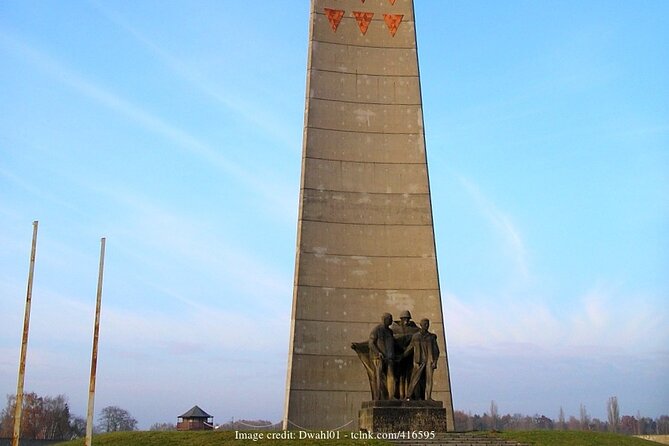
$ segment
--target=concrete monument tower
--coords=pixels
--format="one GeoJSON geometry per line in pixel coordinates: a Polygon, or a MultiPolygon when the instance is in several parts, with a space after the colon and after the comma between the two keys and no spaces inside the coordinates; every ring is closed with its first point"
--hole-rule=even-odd
{"type": "Polygon", "coordinates": [[[413,0],[311,0],[311,20],[300,202],[284,425],[287,429],[356,429],[362,401],[370,400],[370,386],[367,375],[351,345],[351,341],[368,339],[384,312],[391,312],[395,320],[407,309],[416,319],[429,318],[441,354],[434,375],[433,399],[443,401],[447,412],[447,430],[454,430],[452,400],[438,276],[425,145],[413,4],[413,0]]]}

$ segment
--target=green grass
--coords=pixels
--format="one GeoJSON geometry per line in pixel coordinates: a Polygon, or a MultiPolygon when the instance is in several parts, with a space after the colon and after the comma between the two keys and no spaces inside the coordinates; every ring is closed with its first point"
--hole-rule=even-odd
{"type": "MultiPolygon", "coordinates": [[[[93,439],[93,446],[238,446],[263,445],[281,445],[298,444],[302,446],[327,446],[348,445],[352,444],[360,446],[384,446],[390,444],[386,442],[366,440],[351,440],[343,437],[349,433],[341,432],[341,440],[310,440],[306,439],[298,440],[266,440],[267,432],[256,431],[256,435],[262,433],[266,436],[260,441],[235,439],[235,431],[181,432],[120,432],[96,435],[93,439]]],[[[84,446],[84,439],[79,439],[67,442],[59,443],[55,446],[84,446]]]]}
{"type": "MultiPolygon", "coordinates": [[[[382,446],[391,444],[383,441],[360,440],[353,440],[344,437],[349,433],[341,432],[341,440],[270,440],[266,439],[268,432],[255,432],[264,434],[265,438],[258,441],[235,439],[235,431],[209,431],[207,432],[121,432],[97,435],[93,438],[93,446],[239,446],[262,445],[282,445],[297,444],[301,446],[330,446],[345,445],[368,446],[382,446]]],[[[531,431],[529,432],[511,432],[493,433],[494,436],[516,441],[533,446],[658,446],[656,443],[632,437],[604,433],[569,431],[531,431]]],[[[55,446],[84,446],[83,438],[74,441],[60,443],[55,446]]]]}
{"type": "Polygon", "coordinates": [[[506,432],[495,434],[502,438],[521,442],[533,446],[657,446],[658,443],[648,441],[637,438],[607,433],[572,431],[530,431],[526,432],[506,432]]]}

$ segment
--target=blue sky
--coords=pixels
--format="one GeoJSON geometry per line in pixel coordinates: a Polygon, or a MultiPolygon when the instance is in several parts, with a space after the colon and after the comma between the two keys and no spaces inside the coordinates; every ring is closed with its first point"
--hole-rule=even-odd
{"type": "MultiPolygon", "coordinates": [[[[223,422],[232,417],[277,420],[282,416],[291,301],[302,137],[309,1],[262,2],[262,7],[235,1],[54,2],[5,0],[0,7],[0,395],[15,392],[32,220],[40,222],[26,389],[44,394],[67,393],[74,413],[85,414],[100,236],[108,237],[96,408],[115,404],[130,410],[144,428],[155,422],[171,421],[196,403],[223,422]]],[[[669,411],[669,126],[669,5],[665,2],[417,1],[416,10],[426,132],[441,285],[456,409],[482,413],[494,399],[502,412],[540,413],[556,418],[560,407],[573,416],[583,403],[591,414],[604,419],[606,399],[618,395],[622,413],[656,416],[669,411]]]]}

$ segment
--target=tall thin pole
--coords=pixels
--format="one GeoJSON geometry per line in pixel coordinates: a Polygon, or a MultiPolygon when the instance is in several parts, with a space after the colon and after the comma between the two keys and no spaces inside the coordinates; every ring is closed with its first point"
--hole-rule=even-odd
{"type": "Polygon", "coordinates": [[[102,292],[103,276],[104,267],[105,245],[106,240],[103,236],[101,239],[101,245],[98,282],[97,291],[96,308],[94,330],[92,355],[88,405],[87,416],[87,420],[85,446],[92,446],[94,404],[97,366],[98,346],[102,292]]]}
{"type": "Polygon", "coordinates": [[[29,271],[26,298],[22,341],[19,366],[16,399],[16,404],[14,414],[14,423],[12,441],[12,446],[19,446],[21,420],[22,412],[25,372],[29,327],[33,284],[34,268],[36,253],[37,236],[38,226],[38,221],[33,221],[33,232],[29,271]]]}

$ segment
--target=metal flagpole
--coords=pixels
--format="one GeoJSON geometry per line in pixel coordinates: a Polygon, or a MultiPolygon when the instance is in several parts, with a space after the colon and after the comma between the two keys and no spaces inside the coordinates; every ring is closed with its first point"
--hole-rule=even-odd
{"type": "Polygon", "coordinates": [[[103,237],[101,240],[101,245],[98,282],[97,289],[96,309],[95,318],[92,354],[88,404],[85,446],[92,446],[94,404],[97,365],[98,345],[100,318],[102,291],[104,265],[105,247],[106,239],[103,237]]]}
{"type": "Polygon", "coordinates": [[[24,317],[23,332],[19,366],[16,399],[16,404],[14,414],[14,423],[12,441],[12,446],[19,446],[20,432],[23,398],[26,359],[28,339],[31,304],[36,248],[38,225],[38,221],[33,221],[33,232],[31,253],[27,289],[25,312],[24,317]]]}

